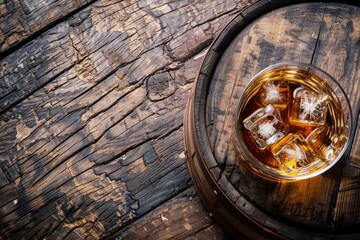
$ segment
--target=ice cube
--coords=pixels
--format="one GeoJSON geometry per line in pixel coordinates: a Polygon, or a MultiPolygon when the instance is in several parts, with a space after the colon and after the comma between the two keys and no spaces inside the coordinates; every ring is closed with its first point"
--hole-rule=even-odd
{"type": "Polygon", "coordinates": [[[276,110],[274,106],[270,105],[269,105],[264,108],[261,108],[252,113],[250,116],[243,120],[243,121],[245,128],[249,129],[249,130],[251,129],[253,124],[262,117],[268,114],[276,113],[276,110]]]}
{"type": "Polygon", "coordinates": [[[316,165],[319,161],[314,151],[307,143],[304,137],[300,134],[294,134],[290,133],[290,134],[281,139],[279,142],[272,146],[271,151],[276,160],[279,162],[282,170],[288,173],[292,173],[305,171],[314,165],[316,165]]]}
{"type": "Polygon", "coordinates": [[[259,109],[252,114],[243,121],[245,128],[249,130],[255,142],[260,149],[263,149],[272,144],[278,141],[286,135],[286,131],[285,126],[281,119],[279,111],[272,105],[269,105],[264,108],[259,109]]]}
{"type": "Polygon", "coordinates": [[[327,104],[329,99],[328,95],[322,92],[316,92],[308,90],[302,87],[295,89],[293,94],[294,96],[291,107],[289,119],[292,124],[299,125],[309,125],[316,126],[325,124],[327,113],[327,104]]]}
{"type": "Polygon", "coordinates": [[[289,102],[290,97],[289,90],[289,86],[287,82],[282,80],[273,80],[265,83],[260,87],[259,94],[259,100],[261,104],[265,106],[271,104],[280,109],[285,109],[287,106],[289,102]]]}
{"type": "Polygon", "coordinates": [[[306,139],[306,140],[311,148],[316,152],[319,157],[325,160],[331,160],[335,158],[339,153],[343,147],[347,139],[345,136],[335,134],[333,130],[326,124],[322,126],[318,127],[311,132],[306,139]]]}

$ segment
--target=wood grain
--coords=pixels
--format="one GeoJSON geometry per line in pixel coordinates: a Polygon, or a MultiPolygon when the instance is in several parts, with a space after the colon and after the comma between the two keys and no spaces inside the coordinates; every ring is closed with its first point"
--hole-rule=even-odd
{"type": "MultiPolygon", "coordinates": [[[[234,15],[255,1],[199,1],[195,3],[186,1],[96,1],[70,17],[65,19],[4,58],[0,62],[0,127],[0,197],[5,200],[0,203],[0,237],[7,239],[63,239],[106,238],[145,215],[192,185],[185,160],[182,124],[185,106],[193,82],[207,47],[216,35],[234,15]]],[[[208,224],[203,234],[211,233],[214,229],[208,224]]],[[[204,229],[194,222],[189,222],[196,229],[204,229]]]]}
{"type": "MultiPolygon", "coordinates": [[[[228,239],[202,207],[196,194],[187,168],[185,150],[183,144],[183,116],[192,85],[209,45],[225,25],[237,14],[258,1],[254,0],[149,1],[67,0],[47,1],[0,1],[0,199],[0,239],[136,239],[140,238],[185,239],[228,239]]],[[[354,146],[342,163],[344,171],[334,170],[328,175],[304,183],[272,184],[251,175],[235,163],[235,153],[229,137],[232,133],[221,125],[228,123],[227,112],[215,109],[231,109],[243,86],[224,81],[229,77],[249,79],[253,74],[269,64],[284,60],[294,60],[312,62],[330,72],[338,79],[349,94],[355,118],[359,116],[358,86],[350,83],[357,77],[358,49],[358,9],[349,7],[340,8],[330,4],[311,4],[305,9],[298,6],[278,10],[253,23],[237,38],[243,47],[232,46],[224,56],[234,56],[230,65],[224,57],[219,64],[227,65],[216,73],[217,85],[213,87],[207,125],[215,155],[221,169],[214,167],[211,171],[229,196],[240,207],[244,207],[243,193],[256,207],[247,206],[251,217],[257,214],[255,207],[280,220],[303,226],[305,220],[321,228],[329,229],[329,222],[335,230],[351,232],[348,239],[353,237],[359,222],[359,205],[358,163],[359,157],[359,129],[355,133],[354,146]],[[230,102],[224,91],[234,88],[233,98],[230,102]],[[287,194],[300,197],[287,199],[287,194]],[[306,202],[302,205],[298,204],[299,199],[306,202]],[[278,34],[271,34],[278,28],[278,34]]],[[[279,229],[280,234],[290,234],[293,228],[279,229]]],[[[263,224],[271,227],[270,217],[263,220],[263,224]]],[[[259,1],[264,7],[275,1],[259,1]]],[[[244,11],[247,20],[253,17],[244,11]]],[[[298,236],[302,238],[307,234],[303,232],[298,236]]]]}
{"type": "Polygon", "coordinates": [[[203,207],[195,193],[195,189],[192,187],[163,204],[150,213],[146,215],[140,220],[138,220],[130,226],[113,235],[114,238],[127,239],[206,239],[226,239],[227,237],[222,232],[214,223],[213,219],[203,210],[203,207]]]}
{"type": "Polygon", "coordinates": [[[80,9],[96,1],[86,0],[67,0],[53,1],[27,0],[23,1],[15,0],[3,1],[0,4],[0,55],[8,50],[17,46],[27,40],[31,40],[33,36],[38,34],[53,26],[57,22],[71,15],[80,9]]]}

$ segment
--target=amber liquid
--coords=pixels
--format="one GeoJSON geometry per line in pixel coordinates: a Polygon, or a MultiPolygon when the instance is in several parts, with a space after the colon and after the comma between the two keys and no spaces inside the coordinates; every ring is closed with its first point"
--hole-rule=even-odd
{"type": "MultiPolygon", "coordinates": [[[[288,82],[290,90],[290,97],[288,105],[285,109],[277,108],[280,111],[282,120],[286,127],[289,133],[296,133],[301,134],[305,139],[317,126],[309,124],[294,124],[289,121],[289,113],[293,98],[293,93],[296,88],[303,87],[314,92],[319,92],[327,94],[329,98],[327,105],[326,123],[331,130],[327,133],[331,135],[327,138],[332,139],[335,135],[340,136],[345,127],[344,116],[341,105],[336,95],[329,85],[325,83],[322,79],[305,71],[296,69],[283,69],[279,70],[273,70],[259,77],[252,86],[246,89],[243,101],[241,104],[238,123],[242,132],[244,142],[252,154],[259,160],[268,165],[276,168],[280,168],[279,163],[271,153],[271,145],[263,149],[259,148],[254,141],[249,130],[244,127],[243,120],[248,116],[258,109],[265,107],[259,100],[259,90],[262,85],[268,81],[283,80],[288,82]]],[[[317,144],[319,149],[323,149],[327,146],[320,146],[325,143],[319,142],[317,144]]],[[[332,157],[335,158],[336,154],[332,157]]]]}

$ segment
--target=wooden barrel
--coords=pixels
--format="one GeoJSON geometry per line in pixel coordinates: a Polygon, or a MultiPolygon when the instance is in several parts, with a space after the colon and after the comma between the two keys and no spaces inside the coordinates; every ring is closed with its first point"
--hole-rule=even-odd
{"type": "Polygon", "coordinates": [[[188,103],[185,119],[185,143],[191,175],[205,207],[223,229],[235,238],[264,239],[360,239],[360,136],[358,120],[360,108],[360,10],[355,1],[332,2],[270,1],[258,2],[242,12],[231,21],[214,41],[205,57],[188,103]],[[234,114],[240,95],[251,78],[261,70],[277,62],[292,61],[308,63],[320,68],[335,78],[345,91],[349,98],[354,118],[354,129],[351,135],[351,143],[346,153],[335,166],[326,172],[310,179],[291,182],[272,181],[259,177],[239,163],[232,139],[234,132],[234,114]]]}

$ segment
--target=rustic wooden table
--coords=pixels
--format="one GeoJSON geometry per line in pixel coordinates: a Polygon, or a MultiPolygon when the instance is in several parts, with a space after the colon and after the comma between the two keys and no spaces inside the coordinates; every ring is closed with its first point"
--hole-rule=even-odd
{"type": "MultiPolygon", "coordinates": [[[[183,142],[183,118],[191,87],[210,44],[228,22],[245,9],[259,1],[251,0],[152,1],[78,0],[41,1],[37,0],[0,1],[0,213],[0,239],[200,239],[228,239],[200,203],[189,174],[183,142]]],[[[324,54],[329,51],[338,51],[339,60],[326,65],[328,70],[335,69],[341,77],[356,76],[359,50],[359,42],[355,39],[343,44],[352,44],[354,51],[342,53],[342,38],[322,50],[324,54]]],[[[347,181],[341,183],[342,199],[347,198],[348,189],[359,189],[359,157],[355,158],[345,166],[349,168],[347,181]]],[[[359,195],[349,197],[353,208],[359,210],[359,195]]],[[[347,33],[358,34],[358,28],[349,25],[347,33]]],[[[359,101],[354,110],[356,120],[359,114],[359,101]]],[[[357,92],[358,86],[349,85],[353,94],[357,92]]],[[[355,219],[345,219],[359,224],[359,216],[355,219]]],[[[354,156],[360,156],[357,146],[354,156]]]]}

